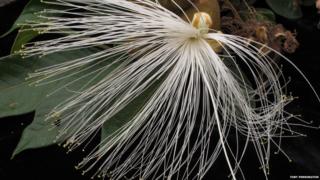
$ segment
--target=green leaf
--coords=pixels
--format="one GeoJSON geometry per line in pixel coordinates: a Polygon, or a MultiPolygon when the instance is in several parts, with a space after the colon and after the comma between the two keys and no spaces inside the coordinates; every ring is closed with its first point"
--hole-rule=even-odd
{"type": "Polygon", "coordinates": [[[70,52],[58,53],[50,55],[40,59],[36,57],[26,58],[28,59],[23,59],[19,56],[11,56],[4,58],[0,59],[0,108],[0,118],[3,117],[17,115],[26,113],[35,110],[36,103],[43,99],[47,95],[45,94],[57,87],[57,83],[52,83],[47,86],[30,87],[28,82],[25,79],[28,73],[34,72],[35,70],[72,59],[90,54],[94,52],[94,48],[90,50],[81,50],[70,52]]]}
{"type": "Polygon", "coordinates": [[[11,49],[11,54],[14,54],[15,52],[20,50],[24,44],[30,41],[39,35],[39,32],[31,30],[23,30],[23,29],[19,31],[17,36],[16,36],[15,40],[11,49]]]}
{"type": "MultiPolygon", "coordinates": [[[[119,63],[114,65],[109,68],[104,70],[100,75],[94,74],[85,78],[79,78],[89,72],[85,71],[81,71],[76,75],[60,81],[53,82],[49,84],[36,87],[31,87],[25,80],[26,74],[42,67],[46,67],[50,65],[60,63],[80,57],[86,56],[98,51],[95,47],[90,49],[84,49],[67,52],[62,52],[46,56],[40,59],[35,57],[23,59],[17,56],[11,56],[6,58],[0,59],[0,117],[12,116],[22,114],[29,112],[36,111],[33,122],[25,129],[19,143],[14,152],[13,155],[14,156],[26,149],[43,147],[53,144],[58,133],[57,128],[53,128],[50,132],[48,128],[52,127],[52,122],[43,121],[50,110],[71,96],[90,80],[94,77],[94,80],[91,85],[102,79],[119,65],[119,63]],[[62,89],[48,97],[46,96],[58,88],[76,79],[80,79],[77,82],[69,86],[68,89],[62,89]]],[[[106,60],[105,62],[109,64],[114,61],[111,58],[110,61],[106,60]]],[[[96,68],[98,68],[106,64],[101,63],[96,68]]]]}
{"type": "Polygon", "coordinates": [[[252,12],[247,10],[243,11],[239,11],[239,13],[243,19],[247,20],[253,18],[254,18],[258,21],[266,21],[275,22],[276,20],[275,14],[270,10],[269,9],[261,8],[256,8],[255,11],[255,18],[252,14],[252,12]]]}
{"type": "Polygon", "coordinates": [[[284,17],[291,19],[296,19],[301,18],[303,14],[302,13],[300,6],[300,5],[297,0],[266,0],[266,1],[271,8],[278,14],[284,17]]]}
{"type": "Polygon", "coordinates": [[[0,38],[1,38],[7,35],[13,31],[21,27],[21,24],[23,24],[27,22],[28,20],[37,21],[41,19],[34,13],[41,11],[47,7],[47,4],[41,3],[40,0],[30,0],[30,1],[25,7],[21,14],[10,29],[4,34],[0,36],[0,38]]]}
{"type": "Polygon", "coordinates": [[[0,38],[4,37],[12,32],[17,29],[20,29],[16,37],[13,45],[11,49],[12,54],[16,51],[20,50],[23,44],[27,43],[28,42],[36,37],[40,34],[38,31],[31,30],[28,26],[24,25],[31,21],[34,22],[44,22],[49,20],[42,18],[36,13],[38,13],[46,9],[53,8],[57,8],[61,9],[62,7],[61,6],[57,6],[50,4],[46,3],[42,3],[41,0],[30,0],[28,4],[25,7],[21,14],[10,29],[4,34],[0,36],[0,38]]]}
{"type": "Polygon", "coordinates": [[[268,20],[266,21],[276,22],[276,18],[274,13],[270,10],[265,8],[256,8],[255,11],[256,9],[257,16],[257,20],[261,21],[268,20]]]}
{"type": "Polygon", "coordinates": [[[3,117],[18,115],[23,114],[34,111],[39,102],[45,95],[41,94],[50,88],[44,86],[40,87],[30,87],[25,80],[28,73],[33,72],[35,69],[46,66],[43,62],[36,58],[30,58],[23,60],[18,56],[12,56],[0,59],[0,118],[3,117]]]}
{"type": "MultiPolygon", "coordinates": [[[[13,157],[25,150],[30,149],[48,146],[54,144],[56,137],[58,134],[58,128],[52,128],[52,121],[45,121],[45,119],[50,110],[74,94],[67,91],[62,90],[49,97],[46,97],[47,93],[48,93],[54,89],[54,87],[58,87],[67,82],[62,80],[62,82],[52,85],[47,86],[37,90],[35,97],[38,101],[35,107],[36,107],[35,116],[33,122],[24,130],[20,140],[12,156],[13,157]]],[[[78,83],[86,83],[81,81],[78,83]]],[[[76,87],[71,87],[74,88],[76,87]]]]}

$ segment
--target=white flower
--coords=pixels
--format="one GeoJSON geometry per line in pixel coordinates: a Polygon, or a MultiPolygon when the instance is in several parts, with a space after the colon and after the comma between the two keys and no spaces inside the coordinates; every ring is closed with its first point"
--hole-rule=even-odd
{"type": "Polygon", "coordinates": [[[211,20],[206,13],[198,12],[192,22],[186,22],[180,17],[164,8],[160,4],[147,0],[59,0],[45,2],[68,7],[64,10],[46,10],[48,22],[40,23],[28,23],[34,29],[44,33],[62,34],[63,37],[27,44],[22,52],[25,56],[44,55],[56,52],[106,45],[114,45],[88,56],[51,66],[31,74],[31,78],[40,77],[39,84],[45,84],[71,76],[103,63],[107,64],[101,68],[95,69],[92,73],[99,73],[107,69],[116,68],[98,83],[63,102],[52,111],[52,116],[61,116],[61,128],[58,140],[67,140],[65,145],[72,150],[98,132],[104,124],[147,90],[156,87],[156,89],[145,104],[126,124],[109,136],[87,157],[79,164],[78,168],[83,168],[85,173],[91,170],[96,170],[95,176],[108,176],[114,179],[120,179],[124,177],[146,179],[202,179],[221,153],[225,156],[231,176],[235,179],[237,173],[244,178],[240,165],[247,148],[250,144],[254,146],[264,173],[267,177],[272,144],[281,151],[281,137],[302,135],[289,128],[300,124],[291,124],[288,120],[294,116],[284,111],[284,106],[294,98],[285,96],[285,84],[281,85],[279,80],[282,76],[281,69],[267,56],[261,53],[254,45],[248,44],[245,38],[220,33],[210,28],[211,20]],[[213,42],[220,45],[226,54],[222,55],[215,52],[210,45],[213,42]],[[244,66],[251,83],[245,80],[245,75],[241,73],[239,63],[244,66]],[[236,68],[230,69],[225,63],[230,63],[236,68]]]}

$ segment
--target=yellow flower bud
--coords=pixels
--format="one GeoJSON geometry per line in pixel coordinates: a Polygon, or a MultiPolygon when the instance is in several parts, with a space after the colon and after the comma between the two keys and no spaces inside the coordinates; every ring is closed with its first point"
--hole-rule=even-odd
{"type": "Polygon", "coordinates": [[[210,15],[204,12],[197,12],[199,13],[195,13],[192,21],[192,25],[196,28],[200,30],[201,34],[205,34],[209,32],[209,30],[211,27],[213,23],[211,18],[210,15]]]}

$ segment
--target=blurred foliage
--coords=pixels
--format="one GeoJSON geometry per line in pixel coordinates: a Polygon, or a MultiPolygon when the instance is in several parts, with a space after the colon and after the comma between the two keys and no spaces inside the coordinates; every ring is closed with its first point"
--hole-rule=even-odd
{"type": "Polygon", "coordinates": [[[289,19],[297,19],[302,17],[303,15],[301,8],[301,6],[308,6],[315,5],[315,0],[266,0],[266,1],[271,8],[278,14],[289,19]]]}
{"type": "MultiPolygon", "coordinates": [[[[279,15],[289,19],[297,19],[302,17],[303,15],[301,8],[303,6],[314,6],[315,4],[315,0],[265,0],[266,2],[273,11],[279,15]]],[[[233,5],[238,8],[242,8],[243,9],[253,5],[258,1],[256,0],[231,0],[230,1],[233,5]]],[[[229,0],[220,0],[223,1],[229,1],[229,0]]]]}
{"type": "Polygon", "coordinates": [[[257,20],[258,21],[269,21],[274,23],[276,21],[276,17],[274,13],[270,10],[265,8],[255,8],[254,10],[255,12],[253,13],[247,10],[239,11],[239,15],[240,15],[242,19],[247,20],[252,18],[257,20]]]}

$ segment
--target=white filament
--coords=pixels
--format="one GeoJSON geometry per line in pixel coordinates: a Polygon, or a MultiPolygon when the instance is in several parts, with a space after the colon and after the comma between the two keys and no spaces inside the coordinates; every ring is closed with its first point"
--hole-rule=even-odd
{"type": "MultiPolygon", "coordinates": [[[[37,84],[45,84],[79,74],[104,63],[103,67],[92,70],[89,74],[99,74],[106,70],[112,71],[94,86],[87,88],[85,84],[83,89],[76,95],[63,102],[54,109],[48,118],[59,115],[61,122],[60,133],[56,140],[66,140],[66,146],[72,150],[88,140],[115,116],[152,86],[160,84],[149,99],[137,113],[117,130],[107,138],[77,166],[84,169],[84,173],[96,169],[94,176],[109,177],[113,179],[129,178],[152,179],[202,179],[222,151],[234,180],[238,173],[244,178],[240,165],[249,143],[254,146],[263,171],[267,178],[272,144],[281,151],[281,137],[303,136],[291,128],[300,124],[288,121],[293,116],[300,121],[302,126],[308,126],[307,122],[286,112],[283,107],[294,98],[285,96],[285,86],[280,83],[282,76],[281,69],[267,56],[263,54],[253,45],[248,44],[245,38],[213,32],[204,33],[157,3],[146,0],[58,0],[44,2],[64,7],[64,9],[47,9],[42,17],[48,20],[44,22],[28,22],[32,29],[43,33],[63,34],[60,38],[26,44],[21,53],[25,56],[45,55],[58,52],[106,45],[110,47],[90,55],[47,67],[30,74],[30,78],[40,78],[37,84]],[[217,41],[226,52],[223,56],[216,53],[207,42],[211,40],[217,41]],[[246,68],[246,73],[252,80],[250,85],[238,65],[239,59],[246,68]],[[226,61],[234,65],[233,69],[227,66],[226,61]]],[[[84,77],[80,77],[60,88],[64,88],[84,77]]]]}

